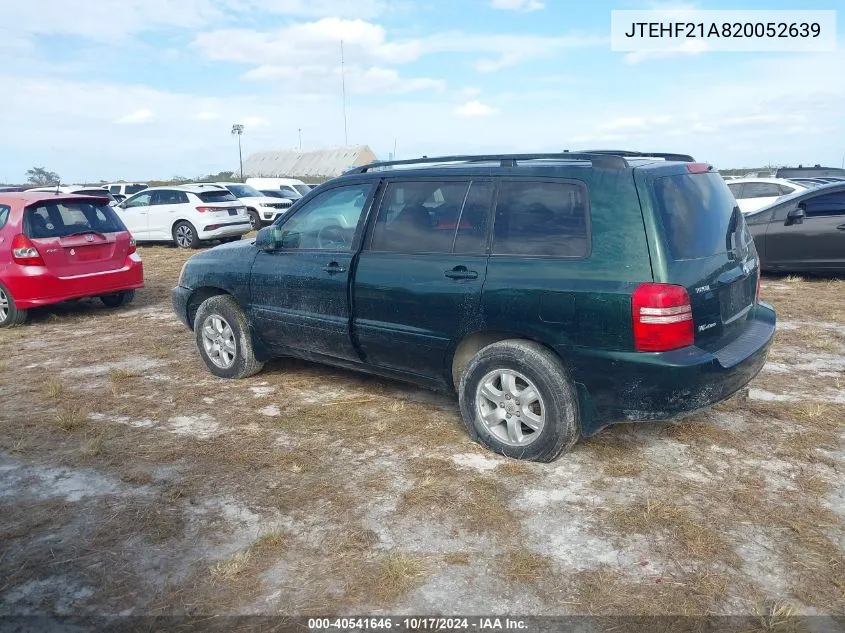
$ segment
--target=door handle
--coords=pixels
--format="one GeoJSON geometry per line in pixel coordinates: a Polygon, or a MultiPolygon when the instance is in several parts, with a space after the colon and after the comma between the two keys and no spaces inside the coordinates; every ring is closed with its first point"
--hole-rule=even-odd
{"type": "Polygon", "coordinates": [[[478,273],[475,271],[468,270],[466,266],[460,265],[444,272],[447,278],[458,280],[469,280],[478,278],[478,273]]]}
{"type": "Polygon", "coordinates": [[[322,269],[329,274],[334,274],[346,272],[346,268],[341,266],[336,262],[332,262],[322,269]]]}
{"type": "Polygon", "coordinates": [[[836,227],[836,229],[841,231],[845,231],[845,224],[842,224],[836,227]]]}

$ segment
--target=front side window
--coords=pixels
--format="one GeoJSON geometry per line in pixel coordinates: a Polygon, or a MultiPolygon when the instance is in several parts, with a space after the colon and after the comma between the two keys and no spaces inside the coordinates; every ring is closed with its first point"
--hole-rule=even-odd
{"type": "Polygon", "coordinates": [[[25,220],[26,233],[29,238],[48,238],[65,237],[76,234],[81,234],[93,231],[103,233],[121,232],[126,230],[122,223],[109,206],[95,203],[65,201],[61,203],[42,204],[27,208],[25,220]]]}
{"type": "Polygon", "coordinates": [[[277,240],[284,249],[351,250],[359,221],[372,188],[372,184],[358,184],[339,187],[323,192],[297,211],[292,217],[286,218],[281,225],[277,225],[277,240]]]}
{"type": "Polygon", "coordinates": [[[186,193],[181,191],[171,190],[160,190],[153,192],[152,201],[152,205],[162,205],[187,204],[189,201],[186,193]]]}
{"type": "Polygon", "coordinates": [[[469,186],[469,181],[402,181],[389,183],[381,203],[377,220],[373,232],[371,247],[373,251],[416,253],[434,252],[439,253],[451,253],[462,208],[466,199],[469,186]]]}
{"type": "Polygon", "coordinates": [[[836,192],[814,197],[804,202],[805,212],[808,217],[833,216],[838,216],[845,215],[845,192],[836,192]]]}
{"type": "Polygon", "coordinates": [[[586,187],[582,183],[563,182],[516,181],[501,181],[493,233],[493,254],[576,258],[586,257],[589,251],[588,202],[586,187]]]}
{"type": "Polygon", "coordinates": [[[126,208],[145,207],[150,205],[151,203],[152,196],[154,192],[146,192],[134,196],[125,201],[124,206],[126,208]]]}

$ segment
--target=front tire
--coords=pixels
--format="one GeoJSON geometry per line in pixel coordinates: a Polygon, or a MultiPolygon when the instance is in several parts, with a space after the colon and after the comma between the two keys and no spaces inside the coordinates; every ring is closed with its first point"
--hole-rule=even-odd
{"type": "Polygon", "coordinates": [[[196,249],[201,245],[195,228],[190,222],[184,221],[180,221],[173,227],[173,237],[174,241],[178,247],[188,249],[196,249]]]}
{"type": "Polygon", "coordinates": [[[109,308],[117,308],[130,304],[135,298],[135,290],[129,290],[107,295],[101,296],[100,299],[105,306],[109,308]]]}
{"type": "Polygon", "coordinates": [[[17,308],[11,295],[4,285],[0,284],[0,328],[17,326],[23,324],[27,318],[27,310],[17,308]]]}
{"type": "Polygon", "coordinates": [[[194,329],[197,347],[200,355],[211,373],[222,378],[238,379],[249,377],[262,370],[264,363],[256,360],[249,329],[245,315],[233,297],[229,295],[216,295],[204,301],[198,308],[194,322],[194,329]]]}
{"type": "Polygon", "coordinates": [[[459,400],[462,417],[471,437],[494,452],[516,459],[544,462],[552,461],[571,448],[580,437],[580,421],[576,391],[565,368],[558,357],[544,347],[534,342],[521,340],[506,340],[484,347],[467,365],[459,384],[459,400]]]}

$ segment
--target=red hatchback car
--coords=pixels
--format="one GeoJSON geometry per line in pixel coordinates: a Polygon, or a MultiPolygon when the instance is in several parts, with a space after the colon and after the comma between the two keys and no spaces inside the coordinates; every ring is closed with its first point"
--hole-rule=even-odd
{"type": "Polygon", "coordinates": [[[28,309],[69,300],[98,296],[107,307],[118,307],[131,301],[137,288],[143,287],[143,266],[130,233],[105,199],[90,196],[22,192],[18,193],[0,193],[0,328],[25,322],[28,309]]]}

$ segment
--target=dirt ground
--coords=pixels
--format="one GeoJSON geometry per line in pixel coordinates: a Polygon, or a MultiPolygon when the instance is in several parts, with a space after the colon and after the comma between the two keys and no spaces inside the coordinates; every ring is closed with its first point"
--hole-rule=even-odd
{"type": "Polygon", "coordinates": [[[93,301],[37,312],[27,326],[0,331],[0,614],[486,614],[759,614],[763,629],[792,614],[845,614],[845,280],[764,279],[762,295],[778,309],[779,331],[768,363],[746,394],[679,423],[624,425],[607,429],[553,464],[520,463],[495,456],[472,443],[462,429],[454,400],[397,383],[291,360],[270,363],[263,373],[243,381],[216,380],[204,369],[191,335],[172,314],[168,295],[189,252],[158,246],[139,249],[146,266],[146,286],[132,306],[112,311],[93,301]]]}

